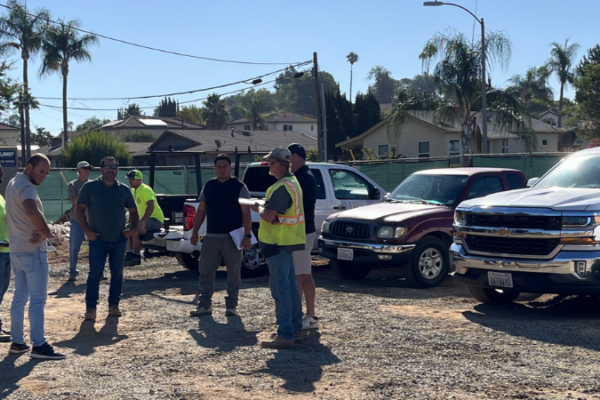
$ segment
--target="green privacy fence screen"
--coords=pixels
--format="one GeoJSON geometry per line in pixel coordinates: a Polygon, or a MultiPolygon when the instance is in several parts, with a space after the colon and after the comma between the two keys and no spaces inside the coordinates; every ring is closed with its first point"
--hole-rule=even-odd
{"type": "MultiPolygon", "coordinates": [[[[375,181],[387,191],[391,191],[408,176],[417,171],[436,168],[449,168],[461,166],[459,157],[431,158],[389,160],[342,162],[357,169],[375,181]]],[[[478,156],[472,156],[472,167],[492,167],[511,168],[523,171],[527,178],[541,176],[569,153],[537,153],[532,157],[527,154],[517,154],[478,156]]],[[[54,221],[72,207],[67,195],[67,187],[65,183],[78,178],[76,169],[53,169],[45,180],[37,189],[44,206],[44,212],[48,221],[54,221]]],[[[157,194],[185,194],[194,195],[198,193],[196,183],[196,172],[194,167],[182,166],[156,167],[154,189],[157,194]]],[[[202,166],[202,183],[215,177],[212,166],[202,166]]],[[[149,184],[149,167],[137,167],[144,175],[143,182],[149,184]]],[[[118,178],[121,182],[128,184],[125,175],[132,167],[120,170],[118,178]]],[[[100,172],[96,170],[90,174],[90,179],[99,178],[100,172]]],[[[244,168],[240,168],[239,177],[243,176],[244,168]]]]}

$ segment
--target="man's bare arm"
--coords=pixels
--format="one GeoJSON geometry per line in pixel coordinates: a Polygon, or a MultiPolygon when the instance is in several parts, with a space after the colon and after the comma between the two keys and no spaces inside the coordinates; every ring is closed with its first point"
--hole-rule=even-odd
{"type": "Polygon", "coordinates": [[[206,202],[200,202],[196,211],[192,233],[192,238],[191,236],[190,243],[195,246],[198,242],[198,233],[200,228],[203,223],[206,216],[206,202]]]}
{"type": "Polygon", "coordinates": [[[23,200],[23,206],[27,215],[37,230],[40,231],[43,236],[49,239],[52,235],[49,228],[44,216],[38,209],[35,200],[31,199],[23,200]]]}
{"type": "Polygon", "coordinates": [[[259,214],[262,219],[266,221],[271,223],[276,220],[277,216],[277,212],[276,210],[266,209],[265,207],[261,206],[259,208],[259,214]]]}

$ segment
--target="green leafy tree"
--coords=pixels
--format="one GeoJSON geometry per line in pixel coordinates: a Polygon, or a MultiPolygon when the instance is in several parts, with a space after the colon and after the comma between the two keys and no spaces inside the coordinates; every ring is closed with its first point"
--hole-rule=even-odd
{"type": "Polygon", "coordinates": [[[596,43],[596,45],[588,50],[587,55],[584,55],[581,60],[576,69],[577,75],[583,75],[584,73],[583,69],[586,65],[591,64],[600,64],[600,45],[596,43]]]}
{"type": "Polygon", "coordinates": [[[551,57],[546,63],[546,67],[550,73],[555,73],[561,85],[560,89],[559,108],[558,127],[562,127],[562,113],[564,102],[564,90],[566,86],[572,84],[574,81],[575,75],[572,66],[575,57],[580,46],[577,42],[569,45],[569,38],[565,42],[564,46],[556,42],[551,43],[551,57]]]}
{"type": "Polygon", "coordinates": [[[194,105],[190,106],[183,106],[177,113],[177,118],[182,119],[187,122],[194,123],[200,125],[206,124],[202,117],[202,109],[194,105]]]}
{"type": "MultiPolygon", "coordinates": [[[[442,91],[442,95],[435,93],[424,93],[417,95],[411,95],[405,92],[400,92],[394,105],[389,134],[400,135],[404,124],[415,117],[415,113],[432,112],[435,123],[461,126],[461,142],[463,154],[472,154],[473,137],[477,129],[477,117],[481,111],[481,41],[472,43],[461,33],[438,33],[426,43],[426,48],[435,48],[438,52],[432,56],[441,58],[435,67],[434,74],[438,88],[442,91]]],[[[527,131],[530,120],[527,110],[511,92],[494,89],[488,89],[487,102],[492,124],[502,129],[510,129],[514,131],[527,131]]],[[[486,38],[486,53],[490,62],[498,62],[504,65],[508,62],[511,50],[509,39],[499,33],[487,33],[486,38]]]]}
{"type": "Polygon", "coordinates": [[[52,138],[52,136],[50,132],[46,130],[42,127],[39,127],[35,126],[36,132],[31,134],[31,142],[42,147],[50,145],[52,138]]]}
{"type": "Polygon", "coordinates": [[[354,125],[352,130],[351,137],[357,136],[363,133],[381,121],[381,115],[380,104],[372,93],[368,93],[364,95],[359,93],[356,97],[354,105],[354,125]]]}
{"type": "MultiPolygon", "coordinates": [[[[305,115],[316,116],[315,78],[312,70],[298,77],[299,73],[294,67],[289,67],[277,77],[275,87],[277,98],[277,107],[278,109],[305,115]]],[[[322,70],[319,74],[323,82],[324,91],[336,90],[338,86],[332,75],[322,70]]]]}
{"type": "Polygon", "coordinates": [[[13,105],[12,103],[16,100],[16,96],[18,95],[19,87],[20,85],[7,75],[7,73],[12,67],[12,63],[3,60],[0,64],[0,113],[3,113],[12,109],[13,105]]]}
{"type": "MultiPolygon", "coordinates": [[[[576,90],[576,100],[578,103],[577,112],[577,118],[582,122],[578,123],[580,132],[585,136],[590,137],[600,137],[600,64],[595,64],[589,63],[581,67],[581,74],[577,78],[574,83],[576,90]]],[[[568,119],[567,123],[572,123],[568,119]]]]}
{"type": "Polygon", "coordinates": [[[436,82],[434,76],[426,72],[426,73],[416,75],[412,78],[407,78],[401,79],[398,83],[398,89],[410,94],[429,93],[433,93],[438,90],[436,82]]]}
{"type": "Polygon", "coordinates": [[[95,116],[90,118],[89,118],[81,124],[80,124],[76,126],[76,130],[79,132],[85,132],[97,129],[98,128],[111,121],[110,119],[101,119],[95,116]]]}
{"type": "Polygon", "coordinates": [[[270,113],[276,110],[277,108],[276,96],[265,88],[257,90],[252,88],[248,90],[240,92],[235,95],[229,96],[223,99],[228,109],[231,120],[235,120],[246,116],[253,105],[260,105],[257,112],[262,115],[270,113]]]}
{"type": "Polygon", "coordinates": [[[176,117],[179,110],[179,104],[175,101],[170,98],[165,98],[160,102],[158,107],[155,109],[154,116],[157,117],[176,117]]]}
{"type": "Polygon", "coordinates": [[[374,80],[374,83],[368,89],[373,92],[380,104],[387,104],[392,103],[392,98],[396,89],[399,85],[399,82],[395,80],[391,77],[391,72],[382,66],[379,65],[372,68],[367,76],[368,81],[374,80]]]}
{"type": "Polygon", "coordinates": [[[352,106],[349,100],[346,99],[345,95],[341,95],[339,89],[325,92],[325,104],[328,111],[326,114],[327,130],[327,159],[338,159],[341,154],[341,149],[335,147],[335,144],[347,139],[348,134],[353,131],[354,117],[352,106]]]}
{"type": "Polygon", "coordinates": [[[129,132],[124,134],[121,138],[124,142],[154,142],[156,139],[156,135],[155,137],[152,133],[146,132],[129,132]]]}
{"type": "MultiPolygon", "coordinates": [[[[23,93],[29,94],[28,75],[28,62],[30,57],[40,51],[42,44],[42,40],[48,26],[47,22],[50,18],[50,14],[48,10],[44,8],[37,9],[29,12],[24,4],[17,0],[10,0],[6,3],[9,13],[0,17],[0,52],[11,51],[20,51],[21,58],[23,62],[23,93]]],[[[24,113],[25,127],[25,136],[24,157],[30,156],[30,128],[29,107],[27,102],[25,101],[20,109],[24,113]]]]}
{"type": "Polygon", "coordinates": [[[350,85],[350,89],[349,94],[350,102],[352,102],[352,93],[353,73],[353,64],[357,62],[359,60],[359,56],[355,53],[354,52],[350,52],[346,57],[347,61],[350,63],[351,67],[350,85]]]}
{"type": "Polygon", "coordinates": [[[512,84],[506,89],[519,98],[522,103],[529,109],[531,109],[532,101],[536,99],[544,103],[548,107],[551,103],[553,99],[553,95],[552,91],[547,85],[548,71],[545,67],[537,68],[534,66],[526,71],[524,76],[519,74],[513,75],[508,81],[512,84]]]}
{"type": "Polygon", "coordinates": [[[224,101],[220,99],[220,94],[214,93],[209,95],[203,103],[204,106],[201,113],[202,119],[206,121],[207,128],[210,130],[218,130],[225,129],[228,118],[228,112],[226,107],[224,101]]]}
{"type": "Polygon", "coordinates": [[[40,75],[46,75],[52,72],[60,72],[63,83],[62,93],[63,117],[63,143],[68,143],[68,122],[67,99],[68,76],[71,61],[81,62],[86,61],[91,61],[91,55],[89,51],[89,46],[99,43],[97,36],[90,34],[81,35],[77,29],[81,28],[81,24],[78,20],[73,20],[66,22],[59,20],[59,24],[49,26],[46,31],[42,44],[43,52],[43,57],[40,75]]]}
{"type": "Polygon", "coordinates": [[[76,167],[77,163],[82,160],[86,160],[93,165],[100,165],[100,161],[107,156],[112,156],[116,158],[120,166],[127,166],[131,164],[131,156],[127,146],[119,139],[102,131],[93,131],[74,138],[68,144],[62,153],[61,158],[64,166],[71,168],[76,167]]]}
{"type": "Polygon", "coordinates": [[[131,103],[127,108],[123,108],[117,111],[117,118],[118,120],[122,120],[130,117],[131,116],[139,116],[143,115],[143,113],[138,103],[131,103]]]}

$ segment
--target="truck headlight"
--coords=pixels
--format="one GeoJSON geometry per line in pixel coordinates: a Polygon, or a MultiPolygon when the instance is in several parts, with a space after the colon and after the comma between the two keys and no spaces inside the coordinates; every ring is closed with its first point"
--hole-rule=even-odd
{"type": "Polygon", "coordinates": [[[466,221],[465,216],[465,212],[463,211],[455,211],[454,218],[454,223],[458,225],[464,225],[466,221]]]}
{"type": "Polygon", "coordinates": [[[326,220],[325,220],[322,225],[321,229],[321,233],[329,233],[330,229],[331,222],[326,220]]]}
{"type": "Polygon", "coordinates": [[[385,227],[380,227],[377,232],[377,238],[385,239],[389,239],[393,238],[394,232],[394,228],[392,227],[387,226],[385,227]]]}
{"type": "Polygon", "coordinates": [[[562,216],[562,225],[566,227],[566,226],[573,227],[584,227],[600,223],[600,216],[562,216]]]}

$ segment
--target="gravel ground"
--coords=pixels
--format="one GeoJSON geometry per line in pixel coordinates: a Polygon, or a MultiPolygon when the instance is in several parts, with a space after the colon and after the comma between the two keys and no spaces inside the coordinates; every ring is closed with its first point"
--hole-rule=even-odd
{"type": "MultiPolygon", "coordinates": [[[[258,345],[274,331],[274,306],[268,288],[268,277],[243,280],[238,317],[224,317],[225,271],[218,272],[213,316],[188,318],[197,288],[197,275],[178,266],[173,259],[156,259],[126,270],[121,318],[107,317],[108,284],[103,282],[97,322],[83,322],[85,279],[66,283],[68,267],[64,258],[56,257],[51,262],[50,294],[46,314],[48,339],[69,357],[62,361],[36,361],[24,356],[8,356],[8,344],[0,344],[0,398],[11,399],[333,399],[600,399],[599,306],[596,298],[578,297],[531,296],[504,307],[481,306],[469,296],[467,289],[448,278],[441,287],[427,290],[410,289],[394,270],[375,271],[365,280],[354,282],[339,280],[323,262],[313,267],[317,288],[317,308],[323,321],[320,329],[308,332],[303,343],[290,350],[268,350],[258,345]]],[[[12,285],[0,309],[8,321],[12,285]]],[[[80,276],[87,276],[85,266],[80,276]]]]}

